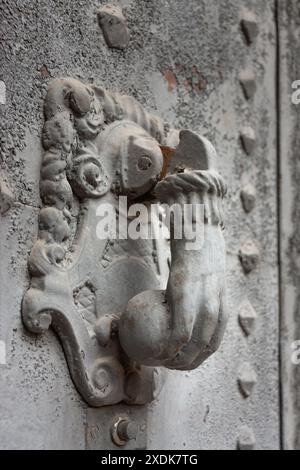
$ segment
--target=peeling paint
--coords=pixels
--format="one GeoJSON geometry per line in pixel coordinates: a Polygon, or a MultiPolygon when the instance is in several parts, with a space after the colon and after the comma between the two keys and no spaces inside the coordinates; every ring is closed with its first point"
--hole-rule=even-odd
{"type": "Polygon", "coordinates": [[[174,91],[178,86],[178,82],[176,76],[172,70],[166,70],[164,74],[164,76],[168,84],[168,90],[170,93],[174,91]]]}

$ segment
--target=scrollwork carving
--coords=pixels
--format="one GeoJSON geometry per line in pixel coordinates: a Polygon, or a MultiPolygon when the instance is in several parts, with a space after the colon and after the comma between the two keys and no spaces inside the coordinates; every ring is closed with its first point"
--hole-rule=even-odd
{"type": "Polygon", "coordinates": [[[178,132],[158,118],[149,113],[133,98],[109,92],[99,86],[85,85],[74,78],[56,79],[50,85],[45,104],[45,124],[43,132],[44,153],[41,170],[40,190],[43,206],[40,213],[38,239],[33,248],[28,263],[32,283],[24,297],[22,310],[24,323],[31,332],[44,333],[52,325],[62,342],[74,383],[86,401],[92,406],[110,405],[124,401],[134,405],[149,402],[154,396],[154,372],[149,366],[162,366],[184,370],[195,368],[217,348],[221,341],[226,322],[225,279],[225,251],[221,203],[226,191],[225,182],[212,167],[217,158],[215,150],[207,140],[189,131],[178,132]],[[204,206],[205,232],[204,247],[196,252],[187,252],[184,247],[185,240],[175,240],[171,232],[171,264],[168,286],[164,290],[161,266],[168,261],[168,250],[159,247],[159,241],[145,240],[138,244],[110,239],[110,232],[104,240],[97,236],[97,216],[99,207],[109,204],[115,208],[119,196],[127,196],[131,206],[136,201],[169,203],[198,203],[204,206]],[[108,251],[114,256],[104,264],[108,251]]]}

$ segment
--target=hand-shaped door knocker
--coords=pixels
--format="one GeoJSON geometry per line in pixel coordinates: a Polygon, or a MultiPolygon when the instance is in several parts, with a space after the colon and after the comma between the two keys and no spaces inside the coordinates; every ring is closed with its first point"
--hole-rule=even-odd
{"type": "MultiPolygon", "coordinates": [[[[110,93],[98,86],[85,85],[74,79],[56,79],[50,85],[45,104],[45,123],[43,135],[44,154],[42,163],[40,189],[43,206],[40,213],[38,238],[29,257],[30,287],[23,300],[23,320],[29,330],[38,334],[46,332],[52,324],[62,343],[74,383],[85,400],[92,406],[99,407],[124,401],[131,404],[145,404],[153,399],[158,367],[181,370],[194,370],[219,347],[226,325],[225,248],[221,204],[227,190],[222,177],[216,172],[218,155],[206,139],[186,130],[177,131],[147,112],[133,98],[110,93]],[[151,205],[184,208],[191,205],[203,208],[203,235],[201,245],[190,249],[186,233],[193,232],[198,219],[193,216],[179,218],[183,227],[181,238],[176,236],[176,218],[172,217],[166,238],[131,238],[120,234],[120,225],[111,221],[113,226],[118,225],[119,232],[113,237],[109,227],[106,236],[99,236],[99,216],[107,206],[113,209],[108,217],[129,221],[130,211],[137,203],[149,209],[151,205]],[[128,212],[120,210],[120,199],[126,199],[128,212]]],[[[162,211],[157,220],[160,225],[165,222],[162,211]]]]}

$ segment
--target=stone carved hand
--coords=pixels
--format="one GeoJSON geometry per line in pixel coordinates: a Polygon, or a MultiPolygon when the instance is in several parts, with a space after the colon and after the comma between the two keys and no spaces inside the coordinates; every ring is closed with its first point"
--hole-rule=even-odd
{"type": "MultiPolygon", "coordinates": [[[[144,365],[151,366],[164,366],[171,369],[188,370],[196,368],[206,359],[218,349],[226,327],[225,266],[226,249],[222,231],[222,220],[220,210],[220,203],[226,192],[226,187],[221,177],[213,171],[195,171],[171,175],[157,185],[156,192],[161,202],[179,205],[182,209],[187,203],[201,204],[204,210],[204,228],[202,245],[188,250],[188,239],[177,240],[174,235],[175,227],[171,230],[171,256],[172,260],[168,285],[166,291],[150,291],[142,293],[131,300],[119,323],[119,334],[121,345],[129,357],[144,365]]],[[[183,223],[194,225],[191,220],[183,223]]]]}
{"type": "MultiPolygon", "coordinates": [[[[219,347],[226,324],[225,270],[225,245],[222,232],[222,219],[219,206],[225,193],[225,186],[221,177],[210,168],[216,168],[211,162],[217,155],[207,140],[189,131],[176,132],[160,119],[145,111],[143,107],[131,97],[111,93],[99,86],[87,86],[71,78],[54,80],[50,85],[45,103],[45,123],[43,135],[44,153],[41,172],[41,197],[44,205],[40,214],[38,239],[33,248],[28,262],[31,284],[23,299],[22,312],[24,323],[34,333],[44,333],[52,326],[61,339],[74,383],[88,404],[96,407],[115,404],[124,401],[134,404],[148,403],[153,399],[154,369],[142,366],[164,366],[171,369],[188,370],[196,368],[219,347]],[[189,249],[189,238],[176,239],[174,224],[171,231],[171,266],[166,291],[156,291],[159,283],[156,273],[144,260],[135,258],[128,245],[128,257],[117,259],[107,267],[99,262],[99,252],[104,256],[107,241],[97,239],[95,214],[99,204],[114,203],[118,195],[128,196],[131,201],[147,196],[155,188],[160,203],[177,204],[182,208],[185,203],[197,202],[204,206],[204,239],[202,245],[189,249]],[[128,291],[118,293],[108,306],[107,316],[103,306],[103,295],[112,279],[124,279],[124,267],[129,267],[132,277],[128,291]],[[133,297],[125,308],[129,298],[146,289],[153,289],[133,297]]],[[[185,228],[195,228],[195,222],[184,220],[185,228]]]]}

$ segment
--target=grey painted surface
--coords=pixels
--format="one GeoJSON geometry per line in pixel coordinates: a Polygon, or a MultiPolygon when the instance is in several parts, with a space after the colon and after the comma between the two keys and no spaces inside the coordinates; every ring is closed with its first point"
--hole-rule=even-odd
{"type": "Polygon", "coordinates": [[[282,282],[281,284],[282,304],[282,353],[283,415],[284,445],[286,449],[300,449],[300,403],[299,399],[300,373],[299,365],[292,365],[292,342],[300,340],[299,315],[300,300],[299,295],[299,262],[300,258],[299,221],[299,179],[300,175],[299,164],[299,146],[300,110],[299,105],[293,104],[292,95],[295,91],[292,87],[293,82],[300,79],[300,68],[299,53],[300,31],[299,17],[300,13],[300,5],[298,1],[294,0],[287,2],[279,0],[280,36],[280,83],[281,97],[280,101],[281,133],[280,137],[281,169],[281,244],[282,282]]]}
{"type": "Polygon", "coordinates": [[[21,322],[19,313],[23,292],[27,285],[26,261],[28,250],[32,242],[37,215],[37,210],[29,206],[19,205],[1,219],[0,233],[1,241],[1,288],[0,307],[1,315],[0,332],[1,340],[5,340],[7,349],[6,365],[0,367],[0,379],[1,401],[0,409],[1,449],[63,449],[84,447],[84,426],[85,416],[83,407],[66,370],[64,356],[54,335],[50,334],[46,337],[38,338],[25,332],[21,322]]]}
{"type": "Polygon", "coordinates": [[[278,361],[278,289],[276,215],[276,129],[275,80],[276,36],[272,2],[247,2],[256,12],[259,18],[259,37],[251,48],[245,45],[239,30],[238,18],[241,2],[206,2],[206,7],[199,6],[198,13],[191,17],[189,8],[167,15],[167,31],[176,30],[176,36],[185,38],[181,45],[182,53],[199,66],[204,76],[209,77],[206,92],[190,97],[180,86],[174,110],[177,121],[184,118],[190,127],[206,134],[215,145],[222,159],[222,173],[229,184],[229,198],[225,203],[228,251],[228,282],[230,319],[225,340],[221,350],[200,369],[190,374],[170,373],[160,399],[152,407],[149,418],[149,448],[192,448],[209,449],[222,448],[231,449],[235,448],[241,426],[246,425],[254,430],[258,449],[275,449],[279,447],[278,361]],[[257,241],[260,246],[262,259],[259,268],[246,277],[237,259],[237,253],[242,243],[248,239],[257,241]],[[241,397],[236,383],[239,367],[245,363],[251,363],[258,375],[258,382],[250,399],[246,400],[241,397]],[[239,307],[247,297],[259,316],[254,334],[246,339],[238,325],[239,307]],[[245,66],[253,67],[257,76],[257,92],[253,101],[246,102],[238,82],[239,71],[245,66]],[[257,148],[251,156],[247,156],[238,144],[239,129],[249,124],[254,128],[258,136],[257,148]],[[257,204],[255,210],[248,216],[243,211],[239,195],[240,187],[251,182],[257,188],[257,204]],[[194,41],[194,32],[202,28],[202,34],[194,41]]]}
{"type": "Polygon", "coordinates": [[[0,79],[6,84],[6,105],[0,105],[1,121],[1,171],[15,194],[18,204],[1,219],[1,257],[0,340],[7,341],[7,367],[0,366],[0,448],[85,448],[86,410],[71,382],[60,345],[52,334],[39,339],[24,332],[20,317],[20,303],[28,282],[26,267],[27,257],[37,235],[38,177],[41,158],[40,137],[43,124],[42,108],[47,84],[52,77],[72,76],[86,82],[94,79],[110,89],[133,95],[149,110],[155,110],[175,127],[187,127],[205,135],[214,143],[220,156],[220,170],[229,184],[229,196],[225,206],[227,222],[229,309],[231,315],[225,341],[219,353],[196,372],[190,374],[169,372],[163,393],[149,409],[148,448],[236,449],[239,429],[246,425],[254,430],[258,449],[279,448],[278,330],[277,208],[276,203],[277,180],[276,165],[276,34],[273,1],[197,0],[148,1],[138,0],[115,2],[124,6],[131,37],[128,49],[124,52],[108,48],[97,22],[96,8],[107,2],[82,0],[46,1],[17,0],[12,7],[10,0],[3,0],[0,7],[2,46],[0,50],[0,79]],[[258,268],[246,277],[238,258],[239,247],[249,239],[256,240],[261,250],[262,259],[258,268]],[[252,46],[247,46],[239,27],[240,13],[242,6],[255,10],[259,20],[259,36],[252,46]],[[259,316],[254,334],[247,339],[238,324],[239,306],[247,297],[259,316]],[[237,385],[238,370],[245,363],[250,363],[256,371],[258,380],[250,399],[244,400],[237,385]],[[246,101],[239,83],[239,73],[246,67],[254,68],[257,78],[257,92],[253,100],[246,101]],[[246,155],[239,141],[239,130],[249,124],[255,129],[258,141],[256,149],[250,157],[246,155]],[[257,189],[257,206],[251,214],[245,215],[240,199],[240,188],[251,182],[257,189]]]}

